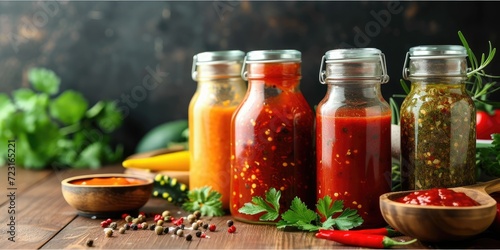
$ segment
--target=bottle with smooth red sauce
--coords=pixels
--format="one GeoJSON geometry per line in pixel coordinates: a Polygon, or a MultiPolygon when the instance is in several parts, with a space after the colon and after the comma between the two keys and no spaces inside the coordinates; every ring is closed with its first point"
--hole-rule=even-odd
{"type": "Polygon", "coordinates": [[[314,201],[315,184],[314,149],[314,113],[300,91],[299,87],[301,76],[301,52],[294,50],[265,50],[248,52],[243,67],[242,77],[248,79],[248,90],[244,99],[235,112],[232,120],[231,139],[231,188],[230,211],[234,218],[238,220],[253,223],[262,223],[259,219],[263,214],[251,215],[239,213],[238,209],[246,203],[251,202],[253,196],[264,196],[265,192],[272,188],[281,191],[280,208],[280,213],[286,211],[290,206],[292,200],[297,196],[312,208],[314,201]]]}
{"type": "Polygon", "coordinates": [[[386,83],[388,79],[384,54],[380,50],[371,48],[362,49],[340,49],[327,51],[323,58],[320,70],[320,82],[327,85],[327,91],[325,97],[318,105],[316,111],[317,198],[323,198],[328,195],[335,200],[343,200],[345,206],[356,210],[364,220],[363,227],[367,228],[383,226],[385,222],[380,212],[379,205],[379,196],[391,191],[391,109],[381,94],[381,84],[386,83]]]}

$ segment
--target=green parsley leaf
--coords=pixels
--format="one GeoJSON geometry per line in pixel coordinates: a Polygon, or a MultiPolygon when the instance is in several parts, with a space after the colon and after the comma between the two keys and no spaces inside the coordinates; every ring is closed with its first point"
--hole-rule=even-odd
{"type": "Polygon", "coordinates": [[[34,88],[35,89],[41,92],[51,95],[55,94],[59,91],[60,79],[53,71],[47,69],[41,68],[34,68],[29,70],[28,74],[28,78],[34,88]]]}
{"type": "Polygon", "coordinates": [[[281,196],[281,192],[276,190],[275,188],[272,188],[265,193],[265,200],[260,197],[256,196],[252,197],[251,203],[245,203],[243,207],[238,210],[240,213],[253,215],[258,214],[263,212],[267,212],[260,217],[259,220],[264,221],[273,221],[277,219],[279,215],[279,208],[280,210],[279,200],[281,196]]]}
{"type": "Polygon", "coordinates": [[[307,208],[306,204],[301,201],[299,197],[295,197],[292,201],[290,209],[283,213],[281,217],[284,222],[279,223],[278,228],[283,228],[287,226],[294,226],[300,229],[305,230],[307,227],[307,230],[314,231],[318,230],[317,226],[311,224],[311,222],[317,219],[317,214],[313,211],[307,208]]]}
{"type": "Polygon", "coordinates": [[[328,218],[332,216],[334,214],[340,212],[342,212],[343,205],[343,201],[339,200],[337,200],[333,203],[333,207],[332,205],[332,201],[331,197],[327,195],[323,198],[318,200],[318,202],[316,205],[316,207],[319,213],[325,217],[323,218],[328,218]]]}
{"type": "Polygon", "coordinates": [[[183,209],[189,212],[193,212],[199,210],[202,216],[221,216],[225,214],[222,208],[222,204],[221,199],[222,195],[218,192],[206,186],[198,189],[194,189],[189,191],[187,196],[189,200],[182,204],[183,209]]]}
{"type": "Polygon", "coordinates": [[[338,229],[343,230],[348,230],[352,228],[356,227],[362,224],[363,223],[363,219],[357,214],[357,210],[346,208],[339,216],[333,219],[335,221],[335,225],[338,229]]]}

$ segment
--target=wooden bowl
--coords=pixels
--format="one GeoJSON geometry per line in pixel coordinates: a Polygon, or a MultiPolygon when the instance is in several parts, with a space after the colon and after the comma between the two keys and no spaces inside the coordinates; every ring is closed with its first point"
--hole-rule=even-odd
{"type": "Polygon", "coordinates": [[[496,201],[487,194],[499,189],[500,179],[498,179],[487,183],[475,186],[456,188],[450,188],[457,192],[463,192],[470,197],[480,203],[480,206],[466,207],[458,207],[428,206],[404,204],[393,200],[415,191],[394,192],[385,194],[380,197],[380,207],[382,215],[388,224],[402,233],[425,242],[452,241],[467,239],[484,231],[492,224],[496,214],[496,201]]]}
{"type": "Polygon", "coordinates": [[[98,174],[77,176],[66,179],[61,182],[63,195],[68,204],[78,210],[79,214],[88,217],[93,216],[100,217],[113,217],[118,216],[125,212],[130,213],[134,213],[146,203],[152,195],[153,187],[153,180],[149,178],[141,177],[125,174],[109,173],[111,174],[98,174]],[[76,181],[104,177],[120,177],[134,180],[138,180],[142,183],[121,185],[85,185],[75,184],[76,181]]]}

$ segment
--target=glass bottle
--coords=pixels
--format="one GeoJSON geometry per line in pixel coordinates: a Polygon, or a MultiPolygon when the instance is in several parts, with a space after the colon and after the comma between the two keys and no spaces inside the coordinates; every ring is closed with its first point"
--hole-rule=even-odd
{"type": "Polygon", "coordinates": [[[189,140],[190,162],[189,187],[193,189],[208,186],[222,194],[223,208],[229,209],[230,145],[230,138],[229,133],[233,112],[240,103],[246,92],[246,85],[240,76],[244,52],[236,50],[228,51],[205,52],[197,54],[193,58],[192,79],[198,82],[196,91],[190,102],[188,115],[189,127],[189,140]]]}
{"type": "Polygon", "coordinates": [[[293,198],[297,196],[308,205],[314,204],[315,177],[313,136],[314,130],[314,113],[300,91],[299,87],[301,76],[301,52],[294,50],[264,50],[248,52],[246,56],[242,74],[243,79],[248,78],[248,89],[246,97],[236,111],[233,117],[231,133],[231,161],[232,165],[230,211],[235,219],[253,223],[265,223],[258,220],[263,214],[251,215],[243,214],[238,211],[245,203],[251,202],[253,196],[264,197],[265,192],[272,188],[281,191],[280,208],[281,213],[288,209],[293,198]]]}
{"type": "Polygon", "coordinates": [[[419,46],[411,48],[407,54],[403,71],[403,77],[411,81],[411,91],[403,101],[400,112],[401,134],[401,164],[402,186],[403,190],[425,189],[441,187],[452,187],[466,185],[475,183],[475,147],[476,143],[475,122],[476,117],[474,102],[468,94],[465,87],[467,68],[466,58],[467,54],[464,46],[450,45],[437,45],[435,46],[419,46]]]}
{"type": "Polygon", "coordinates": [[[358,210],[358,214],[364,219],[363,227],[368,228],[382,226],[386,224],[380,212],[379,205],[379,196],[391,191],[391,109],[381,94],[381,84],[386,83],[389,79],[386,68],[385,56],[380,50],[372,48],[361,49],[337,49],[326,52],[322,59],[320,71],[320,82],[327,85],[326,95],[316,108],[316,122],[317,198],[323,198],[327,195],[336,200],[344,200],[344,206],[358,210]],[[327,65],[323,71],[323,63],[327,65]]]}

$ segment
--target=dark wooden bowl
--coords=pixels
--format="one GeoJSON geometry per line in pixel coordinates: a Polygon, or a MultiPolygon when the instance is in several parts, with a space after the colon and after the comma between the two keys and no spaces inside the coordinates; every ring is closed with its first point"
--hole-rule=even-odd
{"type": "Polygon", "coordinates": [[[77,176],[65,179],[61,182],[63,195],[68,204],[78,210],[80,215],[102,217],[118,215],[125,212],[133,212],[144,206],[151,196],[153,189],[153,180],[145,177],[137,177],[132,175],[126,174],[108,173],[110,174],[98,174],[77,176]],[[120,177],[134,179],[143,181],[143,183],[122,185],[85,185],[73,184],[74,181],[85,179],[97,178],[100,177],[120,177]]]}

